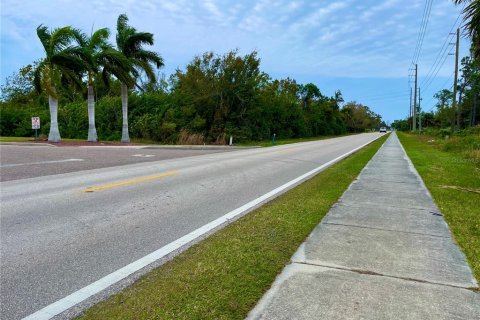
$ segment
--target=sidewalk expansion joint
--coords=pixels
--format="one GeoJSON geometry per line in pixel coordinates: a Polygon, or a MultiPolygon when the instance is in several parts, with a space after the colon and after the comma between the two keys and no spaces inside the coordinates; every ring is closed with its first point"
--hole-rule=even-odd
{"type": "Polygon", "coordinates": [[[361,205],[352,205],[341,201],[343,200],[341,198],[337,203],[337,204],[353,208],[362,208],[366,206],[366,205],[371,206],[377,206],[382,208],[403,209],[414,210],[435,211],[439,211],[434,207],[405,207],[401,206],[383,205],[375,203],[367,202],[362,202],[356,201],[361,205]]]}
{"type": "MultiPolygon", "coordinates": [[[[384,190],[378,189],[371,189],[359,187],[353,186],[355,187],[351,187],[350,190],[355,191],[365,191],[374,193],[383,192],[384,192],[384,190]]],[[[424,190],[418,190],[417,192],[411,191],[397,191],[396,189],[395,193],[399,194],[397,193],[408,195],[415,195],[422,191],[424,190]]]]}
{"type": "Polygon", "coordinates": [[[438,282],[434,282],[420,279],[406,277],[394,276],[380,273],[368,270],[354,269],[338,266],[324,265],[315,263],[292,261],[293,264],[306,265],[308,266],[319,267],[336,270],[340,270],[365,275],[375,276],[388,278],[401,280],[411,282],[442,286],[447,287],[459,289],[467,290],[471,291],[475,293],[480,293],[480,287],[468,287],[460,286],[438,282]]]}
{"type": "MultiPolygon", "coordinates": [[[[373,180],[379,182],[397,183],[400,184],[408,184],[417,186],[418,185],[416,182],[408,181],[398,181],[386,180],[378,178],[375,176],[369,176],[371,177],[366,177],[366,179],[373,180]]],[[[359,177],[355,180],[360,180],[361,177],[359,177]]]]}
{"type": "Polygon", "coordinates": [[[325,224],[332,225],[359,228],[377,230],[382,231],[386,231],[400,233],[418,235],[434,237],[443,238],[451,238],[450,236],[446,236],[431,234],[426,233],[414,232],[398,230],[381,228],[377,227],[364,226],[358,225],[346,224],[327,222],[322,222],[322,224],[327,225],[325,224]]]}

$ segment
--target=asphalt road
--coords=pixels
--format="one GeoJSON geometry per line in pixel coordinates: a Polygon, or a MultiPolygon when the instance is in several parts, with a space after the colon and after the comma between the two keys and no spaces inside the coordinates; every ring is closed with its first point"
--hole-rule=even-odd
{"type": "Polygon", "coordinates": [[[222,152],[236,150],[235,148],[226,147],[220,148],[192,149],[168,148],[135,146],[75,147],[55,147],[45,144],[39,145],[0,145],[0,181],[6,181],[36,177],[56,174],[131,164],[141,162],[148,162],[222,152]]]}
{"type": "Polygon", "coordinates": [[[1,182],[1,191],[1,319],[17,319],[28,315],[136,260],[291,180],[345,153],[378,137],[378,132],[312,142],[257,149],[251,149],[132,164],[1,182]]]}

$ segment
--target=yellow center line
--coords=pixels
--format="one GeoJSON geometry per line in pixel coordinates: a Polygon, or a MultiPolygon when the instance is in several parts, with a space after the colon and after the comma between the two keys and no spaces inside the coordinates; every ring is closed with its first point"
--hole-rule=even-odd
{"type": "Polygon", "coordinates": [[[121,186],[132,184],[140,182],[147,181],[164,177],[178,174],[178,172],[176,171],[170,171],[172,172],[167,172],[162,174],[134,179],[110,184],[97,187],[90,187],[82,191],[85,192],[92,192],[111,188],[121,186]]]}

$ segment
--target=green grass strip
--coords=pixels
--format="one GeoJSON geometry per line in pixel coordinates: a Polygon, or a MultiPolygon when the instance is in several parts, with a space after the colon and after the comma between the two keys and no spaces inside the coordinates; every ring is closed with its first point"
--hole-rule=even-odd
{"type": "Polygon", "coordinates": [[[398,133],[399,138],[412,162],[424,181],[432,196],[445,218],[453,234],[455,240],[464,252],[476,278],[480,283],[480,171],[473,162],[459,154],[443,151],[431,144],[424,137],[403,133],[398,133]]]}
{"type": "Polygon", "coordinates": [[[117,294],[87,310],[81,319],[243,319],[268,289],[276,277],[289,262],[292,255],[343,193],[385,140],[385,136],[345,159],[322,172],[313,178],[249,214],[190,248],[175,258],[142,277],[134,284],[117,294]]]}

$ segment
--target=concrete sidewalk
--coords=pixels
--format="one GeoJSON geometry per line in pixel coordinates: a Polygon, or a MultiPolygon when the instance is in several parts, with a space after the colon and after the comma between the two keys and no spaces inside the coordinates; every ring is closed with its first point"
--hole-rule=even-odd
{"type": "Polygon", "coordinates": [[[449,229],[418,174],[400,144],[396,135],[392,134],[363,170],[361,174],[293,256],[292,261],[277,278],[272,287],[249,314],[248,319],[475,319],[480,319],[480,294],[475,292],[478,287],[463,254],[453,242],[449,229]]]}

